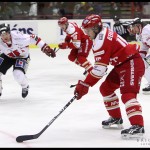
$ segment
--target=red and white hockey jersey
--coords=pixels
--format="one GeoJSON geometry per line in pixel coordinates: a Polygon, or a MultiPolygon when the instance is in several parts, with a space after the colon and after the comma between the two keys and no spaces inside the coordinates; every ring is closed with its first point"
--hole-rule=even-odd
{"type": "Polygon", "coordinates": [[[75,48],[79,49],[82,45],[83,44],[85,43],[87,45],[89,44],[86,42],[92,43],[92,40],[90,40],[87,34],[85,34],[83,30],[74,22],[73,23],[69,22],[69,24],[65,32],[66,32],[66,35],[65,42],[72,42],[71,48],[75,48]]]}
{"type": "Polygon", "coordinates": [[[115,66],[119,65],[124,62],[132,56],[138,53],[139,48],[140,46],[136,44],[130,44],[124,39],[119,35],[111,30],[107,28],[103,28],[102,30],[96,37],[93,41],[93,47],[92,47],[95,59],[95,63],[93,69],[90,73],[85,80],[86,83],[91,83],[91,85],[97,82],[105,73],[107,69],[107,65],[110,65],[108,64],[115,66]]]}
{"type": "Polygon", "coordinates": [[[41,49],[45,43],[46,42],[44,42],[37,36],[33,34],[29,35],[30,34],[24,34],[18,31],[15,30],[10,32],[11,36],[11,42],[10,44],[3,42],[1,38],[0,39],[0,53],[4,53],[6,55],[11,58],[24,58],[28,57],[29,53],[29,45],[32,44],[38,45],[41,49]]]}

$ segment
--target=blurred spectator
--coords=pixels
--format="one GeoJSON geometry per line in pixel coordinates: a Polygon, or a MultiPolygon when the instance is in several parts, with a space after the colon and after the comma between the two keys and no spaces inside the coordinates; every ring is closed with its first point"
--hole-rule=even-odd
{"type": "Polygon", "coordinates": [[[39,19],[43,19],[44,18],[43,15],[43,10],[45,6],[45,3],[43,2],[38,2],[37,4],[38,12],[37,10],[38,18],[39,19]]]}
{"type": "Polygon", "coordinates": [[[58,16],[58,10],[60,9],[56,8],[56,3],[54,2],[38,2],[38,14],[41,19],[55,19],[55,16],[58,16]]]}
{"type": "Polygon", "coordinates": [[[3,20],[8,20],[12,19],[15,14],[15,13],[11,6],[9,6],[9,2],[1,2],[0,16],[1,18],[0,19],[3,20]]]}
{"type": "Polygon", "coordinates": [[[64,6],[64,2],[61,2],[59,5],[59,14],[60,18],[62,17],[66,17],[65,14],[66,16],[66,12],[64,7],[62,6],[64,6]]]}
{"type": "MultiPolygon", "coordinates": [[[[143,11],[145,7],[144,6],[148,5],[149,2],[0,2],[0,18],[1,20],[6,19],[4,20],[21,19],[57,19],[64,16],[68,18],[69,19],[80,19],[84,18],[85,15],[92,14],[98,14],[103,16],[103,19],[111,19],[116,15],[121,18],[123,18],[120,16],[124,14],[121,12],[125,12],[127,7],[130,7],[131,11],[131,18],[136,17],[148,18],[150,17],[149,13],[145,15],[143,11]],[[119,9],[122,7],[122,10],[119,9]]],[[[126,17],[128,18],[122,17],[125,19],[129,18],[129,16],[126,17]]],[[[130,9],[126,10],[129,11],[129,10],[130,9]]]]}
{"type": "Polygon", "coordinates": [[[30,2],[29,16],[36,16],[36,17],[32,19],[36,19],[37,15],[37,2],[30,2]]]}
{"type": "Polygon", "coordinates": [[[52,11],[53,19],[58,19],[60,15],[59,12],[59,3],[61,2],[52,2],[53,6],[52,5],[53,9],[52,11]]]}
{"type": "Polygon", "coordinates": [[[93,2],[82,2],[81,1],[80,6],[76,15],[79,19],[85,18],[85,16],[90,14],[94,13],[93,2]]]}
{"type": "Polygon", "coordinates": [[[10,7],[10,4],[12,6],[15,13],[16,14],[23,14],[22,7],[22,2],[12,2],[14,3],[8,2],[10,7]]]}
{"type": "Polygon", "coordinates": [[[93,10],[94,12],[92,13],[100,15],[102,14],[103,2],[93,2],[93,10]]]}
{"type": "Polygon", "coordinates": [[[140,17],[141,18],[142,17],[143,7],[143,2],[133,2],[134,4],[134,17],[140,17]]]}
{"type": "Polygon", "coordinates": [[[74,8],[73,13],[74,19],[78,18],[77,15],[78,12],[80,8],[80,4],[81,6],[80,2],[76,2],[74,8]]]}
{"type": "Polygon", "coordinates": [[[110,7],[110,18],[114,18],[112,17],[117,16],[120,18],[120,4],[117,2],[111,2],[110,7]]]}
{"type": "Polygon", "coordinates": [[[62,2],[60,3],[60,7],[59,11],[60,17],[67,17],[69,19],[73,19],[73,13],[75,2],[62,2]]]}

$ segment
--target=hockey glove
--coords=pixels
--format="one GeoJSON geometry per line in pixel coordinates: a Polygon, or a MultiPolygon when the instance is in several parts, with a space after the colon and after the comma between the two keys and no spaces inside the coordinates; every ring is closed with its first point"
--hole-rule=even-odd
{"type": "Polygon", "coordinates": [[[82,97],[83,96],[87,94],[89,89],[89,85],[80,80],[79,80],[77,85],[76,86],[74,93],[75,94],[77,94],[77,100],[81,99],[82,97]]]}
{"type": "Polygon", "coordinates": [[[68,43],[66,42],[65,43],[61,43],[57,46],[61,49],[67,49],[68,47],[68,43]]]}
{"type": "Polygon", "coordinates": [[[55,51],[52,49],[46,44],[45,43],[41,50],[43,52],[48,56],[51,56],[52,58],[56,57],[55,51]]]}

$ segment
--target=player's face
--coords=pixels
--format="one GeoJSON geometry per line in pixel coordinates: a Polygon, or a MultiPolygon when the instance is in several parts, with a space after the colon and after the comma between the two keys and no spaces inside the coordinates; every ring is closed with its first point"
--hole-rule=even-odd
{"type": "Polygon", "coordinates": [[[130,32],[130,35],[135,35],[140,33],[140,30],[138,26],[136,25],[134,25],[129,28],[128,29],[129,34],[130,32]]]}
{"type": "Polygon", "coordinates": [[[7,32],[0,35],[0,36],[2,40],[6,43],[11,41],[11,38],[10,33],[7,32]]]}
{"type": "Polygon", "coordinates": [[[85,32],[90,38],[91,39],[93,40],[95,37],[95,33],[94,33],[92,28],[88,28],[84,29],[85,32]]]}
{"type": "Polygon", "coordinates": [[[64,32],[66,30],[67,26],[66,24],[59,24],[59,26],[64,32]]]}

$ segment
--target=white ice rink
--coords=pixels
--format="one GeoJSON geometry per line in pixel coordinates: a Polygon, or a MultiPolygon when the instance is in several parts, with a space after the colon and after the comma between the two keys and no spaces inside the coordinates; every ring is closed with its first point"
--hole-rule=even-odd
{"type": "MultiPolygon", "coordinates": [[[[59,50],[56,58],[50,58],[48,57],[38,49],[31,49],[31,59],[27,74],[30,86],[28,97],[24,100],[21,96],[21,88],[14,79],[12,73],[12,68],[8,71],[6,75],[2,77],[3,81],[3,92],[0,101],[0,148],[14,147],[27,148],[34,148],[38,147],[45,148],[66,148],[70,147],[77,148],[82,147],[88,148],[93,147],[97,148],[108,147],[114,148],[115,147],[150,147],[150,95],[143,95],[141,90],[138,96],[138,99],[143,108],[143,114],[145,122],[145,130],[146,132],[142,140],[125,140],[121,139],[121,130],[102,129],[101,123],[103,120],[108,119],[108,115],[103,103],[103,99],[99,91],[99,87],[101,83],[105,78],[101,79],[94,87],[90,88],[89,93],[80,100],[75,100],[47,129],[39,138],[19,143],[16,142],[16,137],[22,135],[35,134],[41,131],[59,112],[74,95],[74,88],[70,88],[70,84],[76,84],[79,79],[83,79],[85,78],[83,74],[84,69],[71,62],[67,59],[70,50],[59,50]]],[[[120,105],[124,122],[124,128],[131,127],[126,115],[124,104],[120,101],[120,105]]],[[[89,59],[93,65],[94,61],[93,56],[91,52],[89,59]]],[[[146,81],[143,77],[142,88],[146,85],[146,81]]],[[[119,91],[116,91],[119,97],[120,97],[119,91]]]]}

